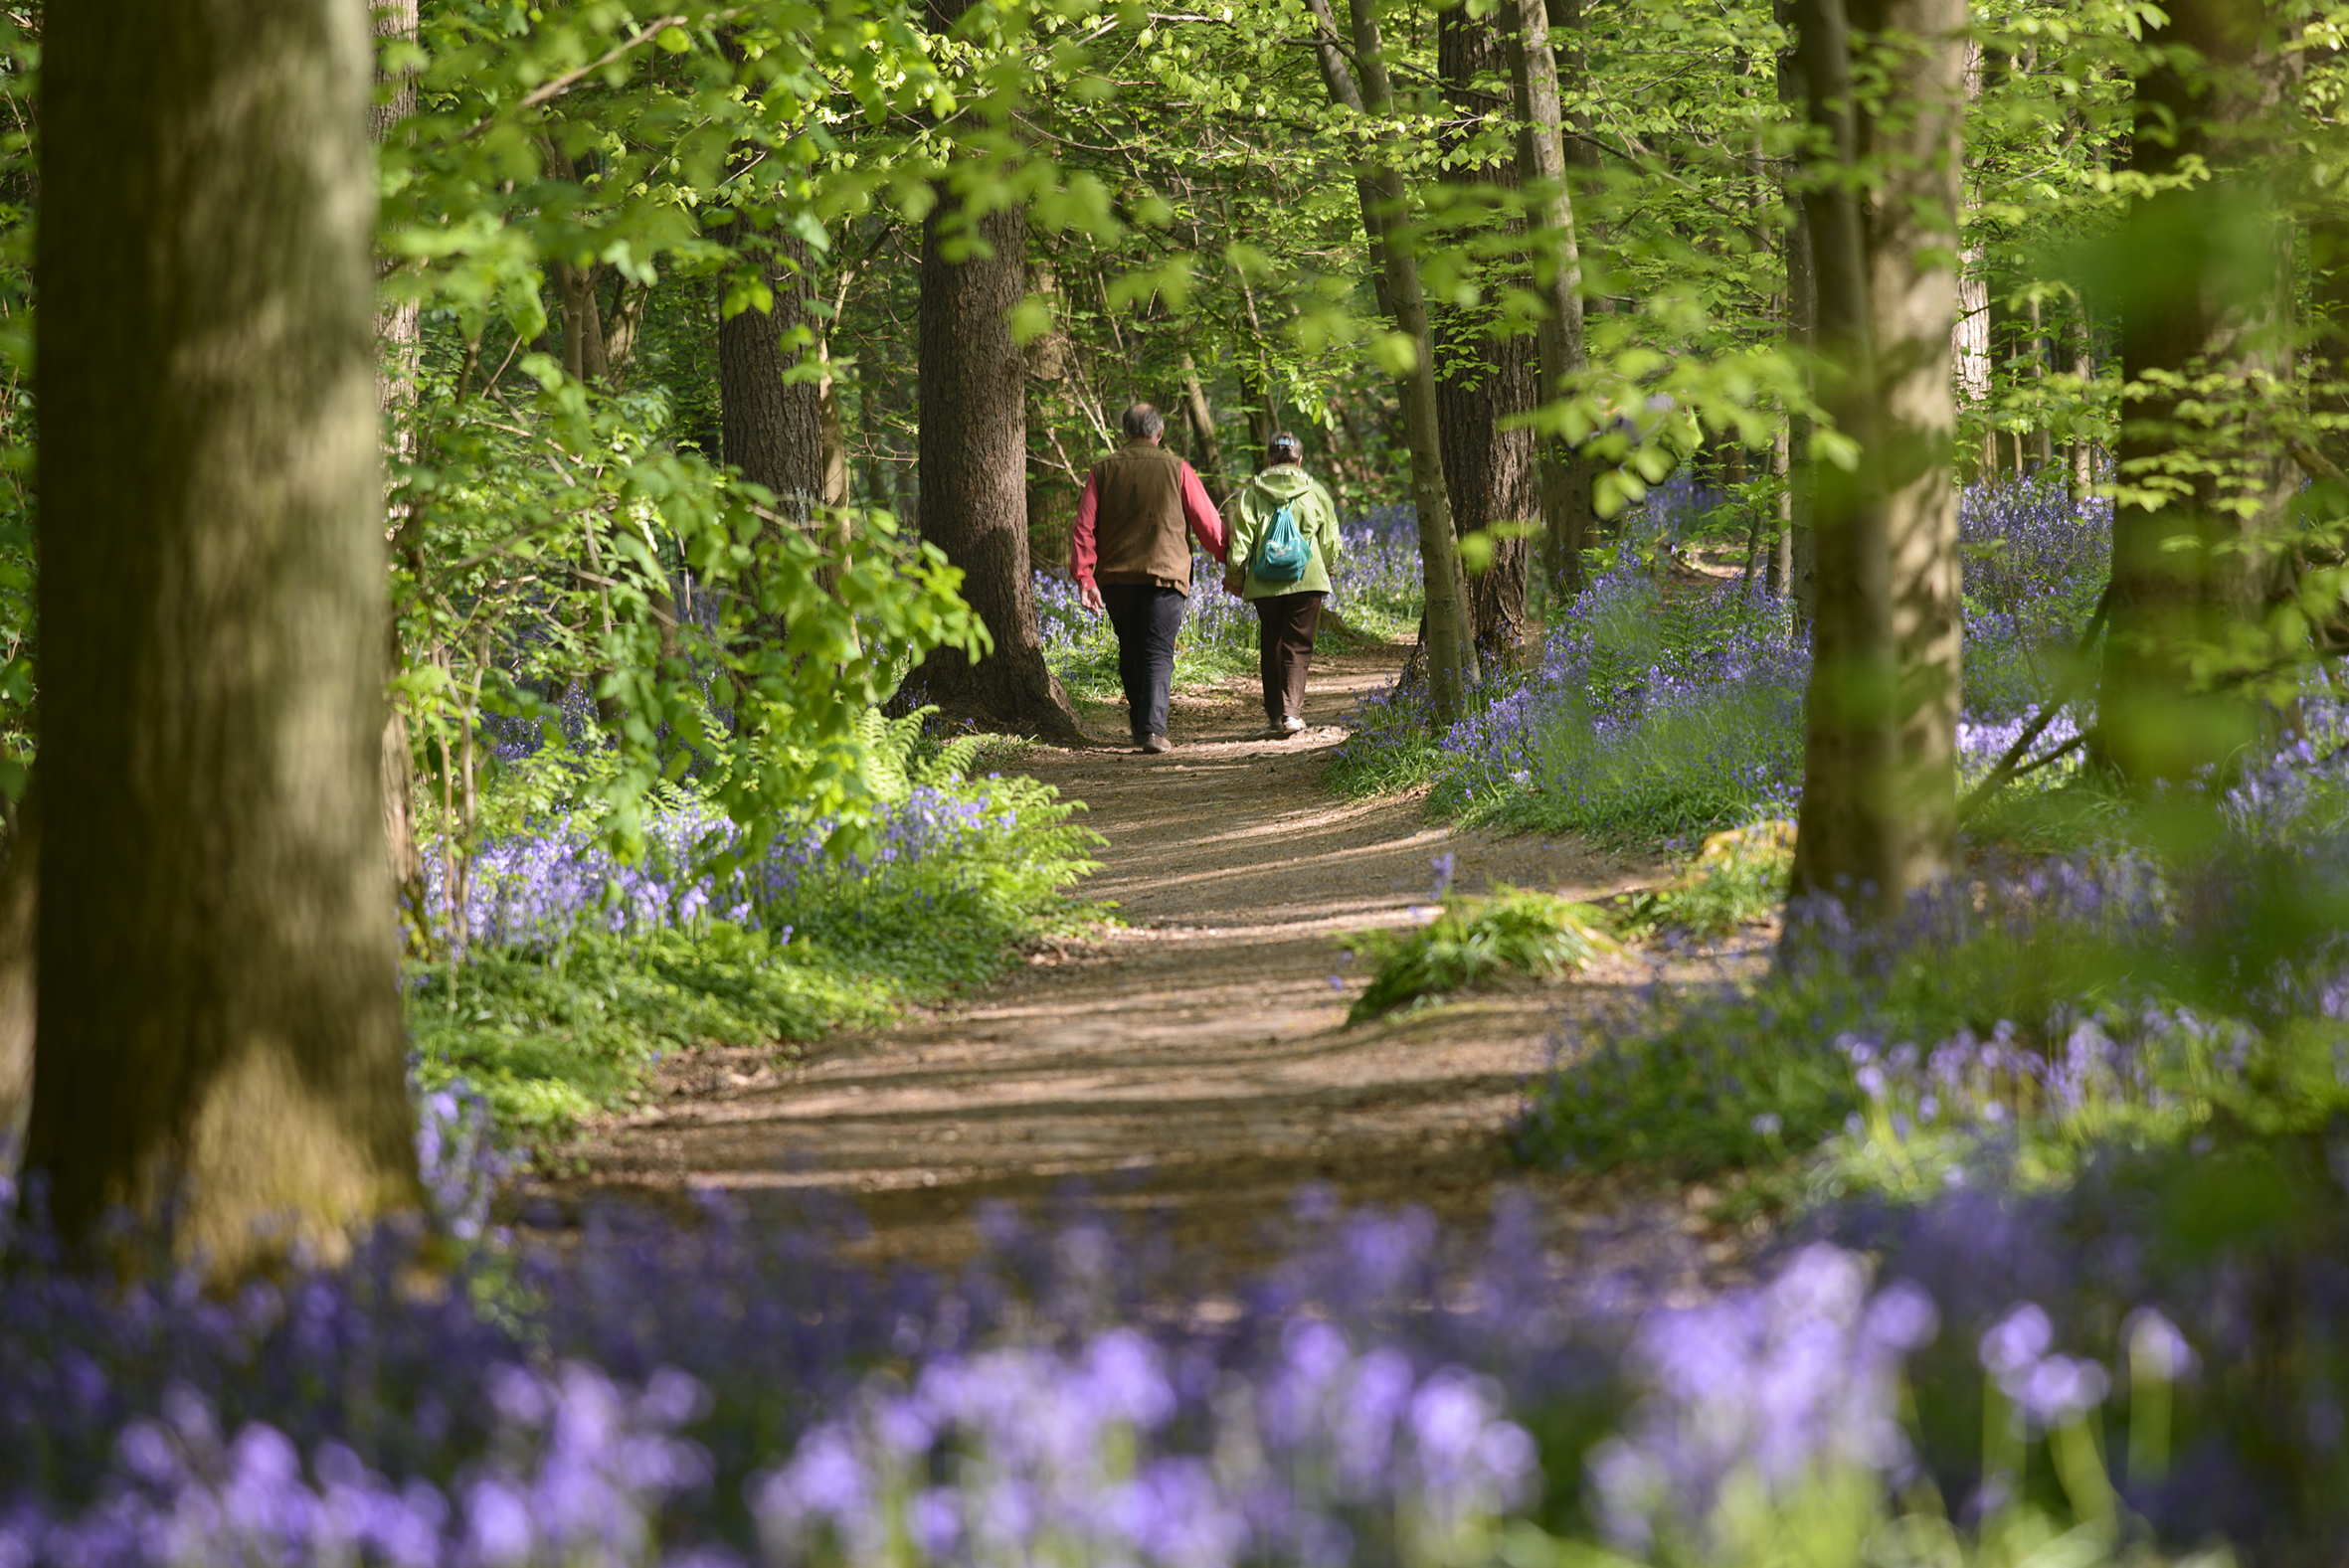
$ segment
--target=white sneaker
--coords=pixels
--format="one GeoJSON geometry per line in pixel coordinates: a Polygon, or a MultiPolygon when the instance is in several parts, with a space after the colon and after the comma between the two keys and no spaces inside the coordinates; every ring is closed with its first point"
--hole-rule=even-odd
{"type": "Polygon", "coordinates": [[[1293,736],[1303,733],[1308,727],[1301,717],[1289,716],[1281,720],[1280,729],[1285,736],[1293,736]]]}

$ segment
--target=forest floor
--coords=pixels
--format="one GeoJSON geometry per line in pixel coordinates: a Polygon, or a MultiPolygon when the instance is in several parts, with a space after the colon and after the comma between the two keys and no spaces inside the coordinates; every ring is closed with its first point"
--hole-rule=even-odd
{"type": "MultiPolygon", "coordinates": [[[[823,1192],[850,1198],[872,1228],[854,1249],[877,1258],[952,1266],[978,1246],[974,1217],[989,1199],[1036,1208],[1076,1189],[1097,1209],[1156,1218],[1176,1246],[1239,1264],[1267,1256],[1300,1189],[1320,1182],[1346,1204],[1422,1205],[1447,1222],[1481,1223],[1506,1187],[1533,1196],[1554,1246],[1593,1266],[1635,1265],[1659,1286],[1731,1272],[1752,1238],[1709,1223],[1703,1189],[1630,1191],[1518,1163],[1506,1143],[1527,1077],[1547,1067],[1570,1023],[1594,1027],[1654,980],[1701,983],[1753,971],[1763,945],[1747,940],[1669,965],[1610,958],[1570,982],[1516,982],[1348,1028],[1345,1012],[1368,978],[1341,950],[1347,934],[1411,923],[1432,899],[1434,856],[1452,854],[1458,890],[1506,883],[1588,899],[1657,879],[1661,864],[1563,837],[1510,836],[1430,824],[1417,795],[1343,801],[1318,783],[1347,712],[1399,668],[1404,650],[1377,646],[1317,661],[1303,737],[1265,740],[1253,682],[1176,697],[1170,755],[1031,749],[1014,765],[1089,806],[1087,821],[1108,840],[1084,896],[1114,902],[1116,921],[1037,952],[1012,975],[879,1032],[839,1036],[804,1051],[706,1050],[662,1064],[654,1106],[588,1129],[555,1197],[728,1191],[754,1211],[823,1192]]],[[[1122,731],[1123,707],[1086,716],[1096,735],[1122,731]]]]}

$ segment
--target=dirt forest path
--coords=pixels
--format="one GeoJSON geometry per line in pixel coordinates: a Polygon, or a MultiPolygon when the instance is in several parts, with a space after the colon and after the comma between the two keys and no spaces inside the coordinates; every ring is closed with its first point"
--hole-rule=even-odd
{"type": "MultiPolygon", "coordinates": [[[[1088,823],[1109,840],[1086,894],[1115,902],[1124,923],[1085,943],[1044,951],[1003,980],[886,1031],[825,1041],[796,1061],[763,1051],[705,1052],[672,1067],[656,1107],[594,1131],[582,1146],[588,1187],[663,1193],[722,1188],[752,1207],[816,1189],[853,1198],[874,1228],[867,1248],[886,1256],[950,1263],[972,1247],[974,1210],[988,1198],[1034,1205],[1077,1182],[1101,1205],[1162,1210],[1178,1240],[1244,1256],[1306,1183],[1327,1182],[1346,1203],[1418,1203],[1462,1221],[1483,1217],[1502,1183],[1551,1187],[1558,1224],[1602,1245],[1609,1227],[1652,1232],[1656,1216],[1594,1216],[1553,1178],[1527,1172],[1505,1147],[1525,1077],[1548,1064],[1561,1010],[1649,977],[1635,964],[1567,986],[1524,984],[1351,1029],[1345,1011],[1365,980],[1338,947],[1346,933],[1406,923],[1431,899],[1433,856],[1453,854],[1456,887],[1480,891],[1500,881],[1591,898],[1653,877],[1658,867],[1569,839],[1454,830],[1426,822],[1417,797],[1341,801],[1319,785],[1346,713],[1400,666],[1401,650],[1378,648],[1318,662],[1302,738],[1265,740],[1252,686],[1176,698],[1169,756],[1035,750],[1016,765],[1089,805],[1088,823]]],[[[1123,709],[1089,719],[1095,734],[1116,733],[1123,709]]]]}

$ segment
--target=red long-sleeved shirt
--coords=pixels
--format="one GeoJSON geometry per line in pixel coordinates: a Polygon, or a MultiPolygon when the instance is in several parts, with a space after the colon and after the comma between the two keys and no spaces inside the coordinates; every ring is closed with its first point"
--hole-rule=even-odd
{"type": "MultiPolygon", "coordinates": [[[[1216,561],[1225,562],[1227,545],[1222,521],[1194,469],[1185,461],[1180,464],[1180,499],[1189,531],[1216,561]]],[[[1089,471],[1078,506],[1072,536],[1072,575],[1079,585],[1092,585],[1098,554],[1096,536],[1098,501],[1096,477],[1089,471]]]]}

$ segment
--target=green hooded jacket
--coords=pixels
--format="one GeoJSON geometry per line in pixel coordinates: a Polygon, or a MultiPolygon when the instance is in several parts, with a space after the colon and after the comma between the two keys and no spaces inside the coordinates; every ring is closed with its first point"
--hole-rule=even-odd
{"type": "Polygon", "coordinates": [[[1341,550],[1336,506],[1328,490],[1296,464],[1282,464],[1258,472],[1225,506],[1229,562],[1252,563],[1258,543],[1281,505],[1293,504],[1299,530],[1312,545],[1312,555],[1301,578],[1291,583],[1260,582],[1250,570],[1244,583],[1243,598],[1250,601],[1299,593],[1332,591],[1330,570],[1341,550]]]}

